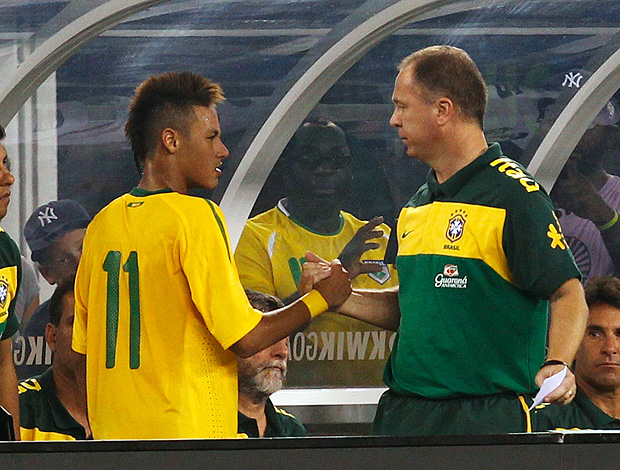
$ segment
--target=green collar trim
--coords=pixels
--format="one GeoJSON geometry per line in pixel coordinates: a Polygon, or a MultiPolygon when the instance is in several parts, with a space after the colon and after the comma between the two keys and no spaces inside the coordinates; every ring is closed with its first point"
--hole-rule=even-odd
{"type": "Polygon", "coordinates": [[[325,233],[317,231],[305,225],[300,221],[291,215],[291,214],[285,207],[282,200],[280,200],[277,205],[278,210],[279,210],[288,218],[297,225],[310,232],[311,233],[322,236],[334,236],[339,234],[342,230],[344,226],[344,218],[342,214],[343,213],[339,213],[339,226],[334,232],[330,233],[325,233]]]}
{"type": "Polygon", "coordinates": [[[172,189],[168,188],[153,191],[149,191],[145,189],[136,187],[129,192],[130,195],[138,197],[144,197],[152,195],[166,193],[170,193],[174,192],[172,189]]]}

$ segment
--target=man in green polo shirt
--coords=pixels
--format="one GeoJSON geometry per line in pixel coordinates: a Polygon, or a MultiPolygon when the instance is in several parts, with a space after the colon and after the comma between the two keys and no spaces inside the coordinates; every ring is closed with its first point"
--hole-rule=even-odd
{"type": "Polygon", "coordinates": [[[575,399],[569,406],[542,405],[535,410],[532,418],[534,430],[541,431],[559,429],[620,429],[620,281],[617,277],[606,276],[592,278],[585,287],[586,300],[589,308],[589,316],[585,334],[575,358],[575,377],[578,388],[575,399]]]}
{"type": "MultiPolygon", "coordinates": [[[[578,271],[545,191],[519,164],[502,155],[499,144],[488,145],[482,130],[487,95],[484,80],[472,59],[463,50],[448,46],[433,46],[414,53],[402,61],[393,94],[395,109],[390,120],[406,147],[408,155],[431,165],[428,179],[402,211],[397,226],[399,288],[376,291],[354,291],[339,312],[399,332],[383,378],[389,389],[380,399],[374,432],[393,435],[422,435],[526,432],[525,395],[532,394],[543,382],[573,360],[584,330],[587,311],[578,271]],[[548,351],[544,356],[548,308],[551,314],[548,351]]],[[[575,391],[574,377],[570,371],[559,387],[547,396],[546,401],[562,404],[572,401],[575,391]]]]}

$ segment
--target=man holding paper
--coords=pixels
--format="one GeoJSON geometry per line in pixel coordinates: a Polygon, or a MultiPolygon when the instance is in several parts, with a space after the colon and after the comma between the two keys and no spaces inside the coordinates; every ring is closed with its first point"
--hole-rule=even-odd
{"type": "MultiPolygon", "coordinates": [[[[389,123],[396,128],[410,155],[431,166],[427,181],[400,213],[397,231],[399,245],[397,263],[401,287],[377,291],[354,291],[339,312],[399,333],[383,377],[389,389],[380,399],[373,432],[390,435],[431,435],[524,432],[528,430],[527,410],[533,394],[545,379],[561,371],[573,358],[584,330],[586,309],[579,273],[544,189],[517,163],[503,155],[498,144],[487,144],[482,128],[487,88],[474,62],[463,50],[448,46],[435,46],[416,52],[402,61],[392,97],[395,109],[389,123]],[[551,312],[548,352],[545,356],[548,308],[551,312]]],[[[562,405],[574,399],[575,387],[573,374],[569,371],[557,389],[545,399],[562,405]]]]}
{"type": "Polygon", "coordinates": [[[578,387],[575,399],[569,406],[542,405],[536,408],[532,420],[536,431],[563,429],[620,429],[620,279],[609,276],[592,278],[585,287],[586,298],[589,309],[589,316],[585,334],[575,358],[575,377],[578,387]]]}

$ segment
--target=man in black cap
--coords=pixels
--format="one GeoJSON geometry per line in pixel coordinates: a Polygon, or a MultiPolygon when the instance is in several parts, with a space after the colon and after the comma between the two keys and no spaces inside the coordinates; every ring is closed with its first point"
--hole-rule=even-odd
{"type": "MultiPolygon", "coordinates": [[[[78,202],[68,199],[50,202],[37,208],[29,218],[24,228],[24,234],[32,254],[31,256],[42,276],[52,285],[59,284],[75,277],[82,250],[82,245],[87,226],[91,218],[84,208],[78,202]]],[[[45,330],[49,320],[49,301],[45,301],[35,312],[24,330],[24,338],[16,340],[15,349],[22,352],[15,355],[23,360],[16,364],[17,375],[20,380],[43,373],[51,364],[51,353],[47,353],[45,342],[45,330]]]]}
{"type": "MultiPolygon", "coordinates": [[[[607,156],[616,152],[620,143],[620,133],[617,125],[620,118],[620,106],[613,96],[603,107],[594,119],[569,157],[550,194],[555,206],[560,209],[559,219],[566,239],[575,257],[576,262],[583,276],[582,281],[585,284],[589,278],[605,275],[618,275],[620,271],[620,226],[617,222],[620,208],[620,177],[608,173],[604,166],[607,156]]],[[[569,95],[577,92],[592,75],[587,70],[574,69],[565,73],[552,77],[546,87],[553,92],[560,91],[569,95]]],[[[555,97],[543,97],[538,104],[540,122],[544,119],[548,107],[555,103],[555,97]]],[[[548,118],[555,118],[552,112],[548,118]]]]}

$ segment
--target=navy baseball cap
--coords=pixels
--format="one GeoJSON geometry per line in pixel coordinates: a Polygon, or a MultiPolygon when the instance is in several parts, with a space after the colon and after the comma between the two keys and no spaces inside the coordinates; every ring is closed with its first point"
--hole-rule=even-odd
{"type": "MultiPolygon", "coordinates": [[[[566,72],[552,76],[547,82],[543,88],[543,95],[545,91],[553,93],[550,97],[544,98],[540,101],[544,101],[543,105],[539,104],[539,111],[544,107],[548,106],[554,102],[557,97],[557,93],[569,93],[574,94],[581,88],[592,75],[592,73],[583,69],[572,69],[566,72]]],[[[620,120],[620,108],[616,100],[612,97],[603,107],[589,126],[590,129],[597,125],[606,126],[612,126],[617,124],[620,120]]],[[[540,121],[542,116],[538,116],[540,121]]]]}
{"type": "Polygon", "coordinates": [[[40,257],[40,253],[52,243],[66,233],[76,229],[87,227],[91,219],[88,213],[78,202],[68,199],[64,199],[50,202],[37,208],[29,218],[24,227],[24,235],[28,245],[32,253],[32,260],[37,261],[40,257]]]}

